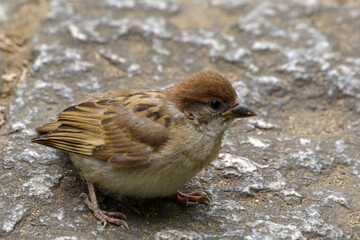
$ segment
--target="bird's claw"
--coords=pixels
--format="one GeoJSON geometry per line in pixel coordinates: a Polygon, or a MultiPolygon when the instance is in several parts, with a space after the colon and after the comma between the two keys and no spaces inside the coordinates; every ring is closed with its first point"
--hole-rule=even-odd
{"type": "Polygon", "coordinates": [[[170,197],[170,198],[174,199],[179,203],[180,203],[186,207],[188,206],[188,202],[191,201],[199,202],[203,203],[207,203],[207,204],[211,203],[211,199],[205,195],[208,195],[204,192],[195,192],[186,194],[179,191],[178,192],[171,196],[170,197]]]}
{"type": "Polygon", "coordinates": [[[105,227],[108,222],[119,226],[122,225],[127,229],[129,230],[128,224],[123,220],[126,220],[126,216],[123,214],[119,212],[111,212],[105,211],[100,208],[98,204],[93,204],[89,199],[87,195],[88,194],[83,193],[79,196],[84,198],[84,203],[87,205],[90,210],[92,210],[96,218],[99,219],[104,226],[105,227]],[[118,219],[121,218],[123,219],[118,219]]]}

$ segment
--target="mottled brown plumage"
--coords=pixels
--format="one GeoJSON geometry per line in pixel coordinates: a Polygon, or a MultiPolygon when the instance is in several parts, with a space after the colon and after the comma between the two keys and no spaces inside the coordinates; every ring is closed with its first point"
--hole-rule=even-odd
{"type": "Polygon", "coordinates": [[[146,89],[133,89],[133,92],[126,88],[125,91],[118,90],[113,92],[108,92],[108,97],[103,100],[103,94],[94,94],[89,97],[87,101],[74,106],[69,107],[59,114],[57,123],[52,123],[42,126],[36,130],[40,133],[48,133],[32,140],[34,142],[61,150],[66,152],[80,154],[94,157],[98,159],[107,160],[111,166],[118,167],[131,167],[145,164],[149,159],[150,154],[160,150],[161,146],[167,141],[168,137],[167,129],[170,123],[169,113],[166,108],[162,106],[166,97],[165,91],[154,91],[146,89]]]}
{"type": "Polygon", "coordinates": [[[201,72],[192,74],[165,90],[159,90],[139,88],[126,88],[103,93],[91,94],[80,104],[69,107],[59,114],[57,121],[38,128],[38,132],[43,135],[31,140],[37,143],[67,152],[75,166],[81,170],[83,177],[87,180],[90,196],[90,200],[85,195],[85,202],[101,222],[127,226],[126,221],[120,220],[124,215],[119,213],[111,213],[101,210],[97,202],[94,187],[95,182],[104,192],[114,194],[120,197],[127,195],[138,197],[161,197],[172,196],[180,202],[185,202],[189,200],[202,202],[210,200],[200,193],[186,194],[177,192],[185,183],[217,157],[224,133],[234,118],[249,117],[257,115],[252,110],[238,100],[235,91],[228,80],[219,73],[211,72],[201,72]]]}

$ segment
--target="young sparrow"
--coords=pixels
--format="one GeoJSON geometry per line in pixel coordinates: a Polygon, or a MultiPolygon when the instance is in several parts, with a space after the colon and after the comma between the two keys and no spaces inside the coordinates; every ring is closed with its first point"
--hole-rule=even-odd
{"type": "Polygon", "coordinates": [[[126,218],[123,214],[116,212],[106,212],[100,208],[96,196],[94,183],[106,193],[118,196],[132,196],[145,198],[164,197],[171,197],[186,204],[188,200],[202,202],[211,201],[201,192],[186,194],[177,191],[189,180],[218,156],[219,151],[224,133],[235,118],[240,118],[256,116],[256,113],[239,100],[234,89],[228,80],[221,74],[214,72],[206,71],[189,75],[172,86],[163,90],[139,88],[126,88],[103,93],[91,94],[82,103],[69,107],[59,114],[57,122],[47,124],[36,129],[41,135],[31,141],[69,153],[74,165],[79,168],[88,185],[90,199],[84,194],[86,204],[103,224],[107,222],[127,227],[126,222],[118,218],[126,218]]]}

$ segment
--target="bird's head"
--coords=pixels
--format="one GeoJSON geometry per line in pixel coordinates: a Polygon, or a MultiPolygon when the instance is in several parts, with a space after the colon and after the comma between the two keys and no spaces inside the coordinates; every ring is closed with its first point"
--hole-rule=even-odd
{"type": "Polygon", "coordinates": [[[222,75],[216,72],[207,71],[191,74],[186,77],[167,89],[167,91],[177,106],[185,115],[202,129],[211,129],[217,132],[226,130],[227,126],[233,119],[251,117],[257,115],[254,111],[239,100],[235,90],[227,79],[222,75]]]}

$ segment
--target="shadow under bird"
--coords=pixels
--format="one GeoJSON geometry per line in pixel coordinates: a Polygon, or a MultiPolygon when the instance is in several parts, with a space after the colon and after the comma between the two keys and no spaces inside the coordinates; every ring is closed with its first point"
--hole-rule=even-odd
{"type": "Polygon", "coordinates": [[[40,136],[31,140],[33,142],[57,149],[68,153],[72,162],[81,172],[88,185],[89,197],[84,192],[85,203],[98,219],[104,224],[108,222],[128,228],[124,214],[117,212],[108,212],[101,209],[97,200],[94,184],[107,194],[112,194],[119,197],[130,196],[145,198],[169,197],[185,204],[189,201],[207,202],[211,201],[204,193],[198,192],[186,194],[178,191],[181,187],[218,156],[224,134],[234,119],[255,116],[255,112],[239,100],[234,89],[229,81],[222,75],[216,72],[206,71],[188,75],[183,79],[171,86],[163,90],[140,88],[125,88],[101,93],[91,94],[80,104],[69,107],[59,114],[56,122],[43,125],[37,129],[40,136]]]}

